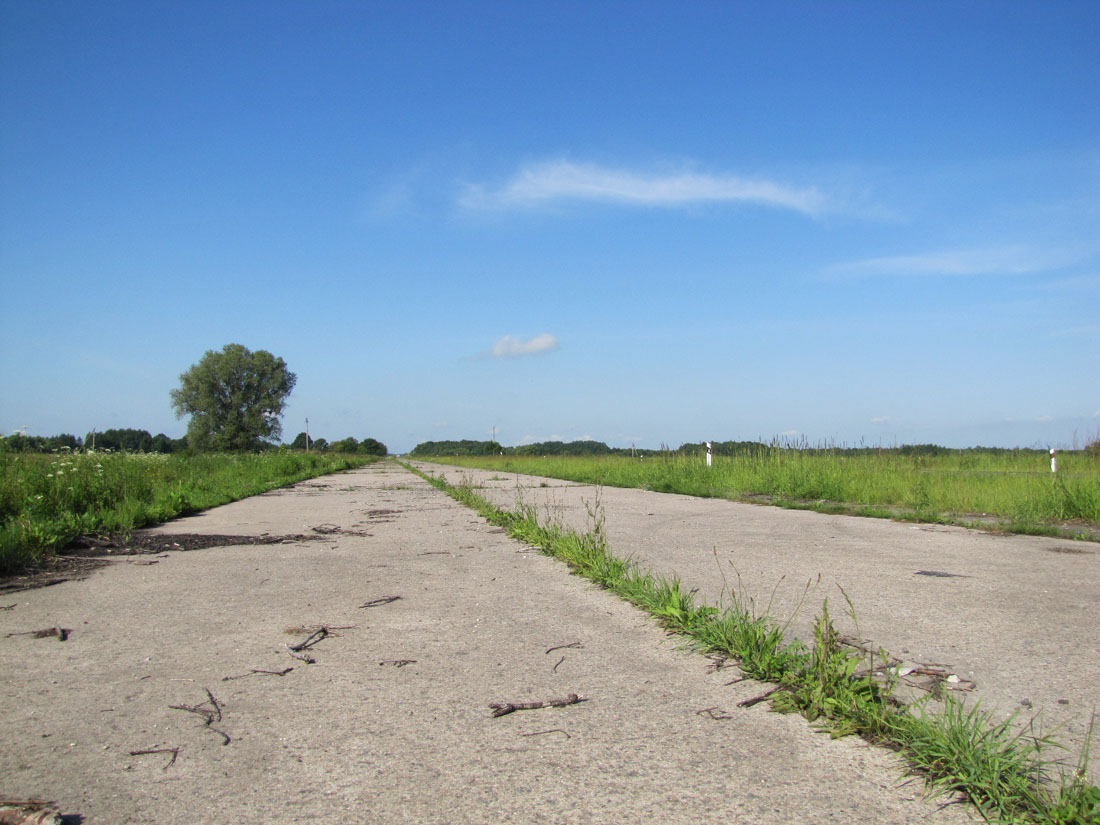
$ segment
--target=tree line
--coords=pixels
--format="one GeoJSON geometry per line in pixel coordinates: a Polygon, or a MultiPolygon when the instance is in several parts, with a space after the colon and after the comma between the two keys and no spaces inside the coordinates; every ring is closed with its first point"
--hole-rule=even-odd
{"type": "MultiPolygon", "coordinates": [[[[170,453],[198,452],[192,448],[187,437],[172,438],[161,432],[154,436],[144,429],[125,428],[89,432],[81,439],[71,433],[48,436],[28,435],[18,431],[7,437],[0,436],[0,452],[31,453],[48,453],[64,450],[75,451],[98,451],[172,454],[170,453]]],[[[350,437],[330,443],[323,439],[310,439],[310,451],[331,453],[360,453],[382,456],[388,455],[387,445],[371,437],[360,441],[350,437]]],[[[256,448],[261,451],[280,449],[305,449],[306,434],[302,432],[291,444],[276,445],[269,442],[260,442],[256,448]]]]}
{"type": "MultiPolygon", "coordinates": [[[[428,441],[418,444],[410,453],[414,456],[513,455],[520,456],[594,456],[598,455],[646,457],[679,455],[686,456],[703,456],[707,451],[707,442],[686,442],[675,448],[664,446],[656,450],[630,447],[611,447],[601,441],[587,440],[570,442],[550,441],[505,447],[494,441],[461,440],[457,441],[428,441]]],[[[802,443],[746,441],[713,441],[710,448],[713,456],[736,457],[758,457],[782,450],[795,450],[807,454],[830,454],[851,456],[890,453],[913,457],[966,454],[979,454],[1044,453],[1044,448],[1007,448],[991,447],[949,448],[931,444],[903,445],[892,447],[876,447],[812,446],[802,443]]],[[[1100,438],[1086,447],[1085,451],[1100,454],[1100,438]]]]}
{"type": "Polygon", "coordinates": [[[300,432],[288,446],[293,449],[307,449],[318,452],[347,453],[361,453],[371,455],[384,456],[388,454],[388,449],[385,444],[373,438],[369,437],[359,441],[351,436],[331,443],[323,438],[314,438],[309,436],[304,432],[300,432]]]}

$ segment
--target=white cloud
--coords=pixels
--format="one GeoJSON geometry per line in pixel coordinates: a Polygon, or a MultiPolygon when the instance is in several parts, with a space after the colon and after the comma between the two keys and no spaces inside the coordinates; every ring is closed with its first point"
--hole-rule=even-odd
{"type": "Polygon", "coordinates": [[[872,276],[955,276],[1018,275],[1060,269],[1079,260],[1079,256],[1055,251],[1040,250],[1025,246],[1008,246],[944,251],[919,254],[880,257],[841,263],[828,268],[827,273],[837,275],[872,276]]]}
{"type": "Polygon", "coordinates": [[[543,333],[528,340],[524,340],[510,335],[505,335],[494,344],[490,352],[492,357],[515,357],[550,352],[558,349],[560,345],[558,340],[553,334],[543,333]]]}
{"type": "Polygon", "coordinates": [[[870,421],[874,424],[881,424],[888,423],[892,420],[890,416],[880,416],[874,417],[870,421]]]}
{"type": "Polygon", "coordinates": [[[648,174],[607,168],[592,164],[577,164],[567,161],[554,161],[526,166],[498,189],[490,189],[480,186],[470,186],[460,202],[462,206],[471,209],[521,207],[562,200],[590,200],[648,206],[672,207],[709,202],[744,202],[792,210],[813,216],[824,210],[829,200],[815,188],[796,188],[765,179],[752,179],[729,175],[712,175],[691,173],[669,174],[648,174]]]}

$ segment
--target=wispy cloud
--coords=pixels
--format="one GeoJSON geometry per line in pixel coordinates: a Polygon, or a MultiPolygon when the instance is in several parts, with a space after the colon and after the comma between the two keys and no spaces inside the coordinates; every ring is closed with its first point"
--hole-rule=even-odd
{"type": "Polygon", "coordinates": [[[553,334],[543,333],[527,340],[508,335],[503,336],[493,346],[489,354],[493,357],[516,357],[550,352],[558,349],[560,345],[558,340],[553,334]]]}
{"type": "Polygon", "coordinates": [[[459,203],[467,209],[501,209],[533,206],[564,200],[596,201],[655,207],[673,207],[705,203],[749,203],[791,210],[813,216],[828,208],[828,198],[816,188],[797,188],[770,180],[694,173],[650,174],[566,161],[553,161],[525,166],[499,188],[470,185],[459,203]]]}
{"type": "Polygon", "coordinates": [[[846,262],[831,266],[825,272],[830,275],[849,276],[963,276],[1018,275],[1059,269],[1080,261],[1080,255],[1057,251],[1043,250],[1020,245],[953,250],[908,255],[879,257],[846,262]]]}
{"type": "Polygon", "coordinates": [[[889,416],[878,416],[872,418],[871,421],[874,424],[881,424],[890,423],[893,419],[889,416]]]}

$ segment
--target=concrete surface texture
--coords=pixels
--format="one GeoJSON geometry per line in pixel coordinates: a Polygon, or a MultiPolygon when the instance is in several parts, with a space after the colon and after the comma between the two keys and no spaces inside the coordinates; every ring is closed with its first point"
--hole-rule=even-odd
{"type": "MultiPolygon", "coordinates": [[[[486,499],[513,510],[519,501],[536,507],[541,516],[583,531],[591,524],[590,512],[598,505],[613,552],[663,576],[677,576],[707,604],[728,603],[728,587],[754,599],[757,609],[790,624],[791,635],[811,641],[811,625],[826,598],[838,630],[894,655],[905,666],[957,675],[962,695],[1005,717],[1014,713],[1036,733],[1052,733],[1078,755],[1100,703],[1100,545],[1090,542],[991,533],[950,526],[902,523],[628,489],[594,487],[557,480],[423,464],[421,470],[443,475],[452,483],[472,482],[486,499]],[[855,607],[858,624],[850,619],[845,592],[855,607]]],[[[1099,758],[1091,766],[1093,781],[1100,779],[1099,758]]]]}
{"type": "MultiPolygon", "coordinates": [[[[0,796],[54,800],[70,822],[99,823],[604,823],[956,823],[978,821],[969,807],[924,799],[922,782],[907,776],[896,755],[854,739],[830,740],[799,718],[736,705],[764,688],[751,682],[726,685],[737,673],[684,650],[645,615],[512,539],[403,469],[389,463],[315,480],[163,525],[162,534],[309,535],[307,540],[116,558],[86,579],[0,596],[0,796]],[[548,701],[574,694],[585,701],[492,717],[492,702],[548,701]],[[71,630],[66,641],[26,634],[55,626],[71,630]],[[290,651],[323,625],[330,631],[300,651],[290,651]]],[[[691,501],[636,492],[632,510],[616,517],[608,496],[608,522],[622,554],[644,552],[625,540],[623,521],[646,518],[645,540],[674,543],[674,517],[656,506],[693,507],[691,501]]],[[[695,554],[713,566],[712,542],[692,534],[672,561],[695,554]]],[[[1095,657],[1095,635],[1064,656],[1095,657]]],[[[1095,557],[1051,554],[1052,561],[1095,564],[1095,557]]],[[[978,573],[972,562],[959,558],[951,571],[978,573]]],[[[581,498],[580,491],[555,488],[552,495],[581,498]]],[[[956,621],[933,638],[951,639],[956,621]]],[[[967,583],[916,580],[916,586],[967,583]]],[[[881,561],[860,562],[869,574],[881,561]]],[[[794,565],[797,547],[783,549],[794,565]]]]}

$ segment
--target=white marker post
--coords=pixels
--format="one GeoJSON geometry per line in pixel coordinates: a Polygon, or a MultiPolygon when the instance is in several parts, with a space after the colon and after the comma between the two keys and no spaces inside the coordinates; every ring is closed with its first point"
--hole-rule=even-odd
{"type": "Polygon", "coordinates": [[[1050,449],[1051,463],[1051,473],[1057,473],[1057,466],[1056,449],[1052,448],[1050,449]]]}
{"type": "Polygon", "coordinates": [[[712,442],[706,442],[707,453],[706,454],[706,463],[707,467],[712,467],[712,442]]]}

